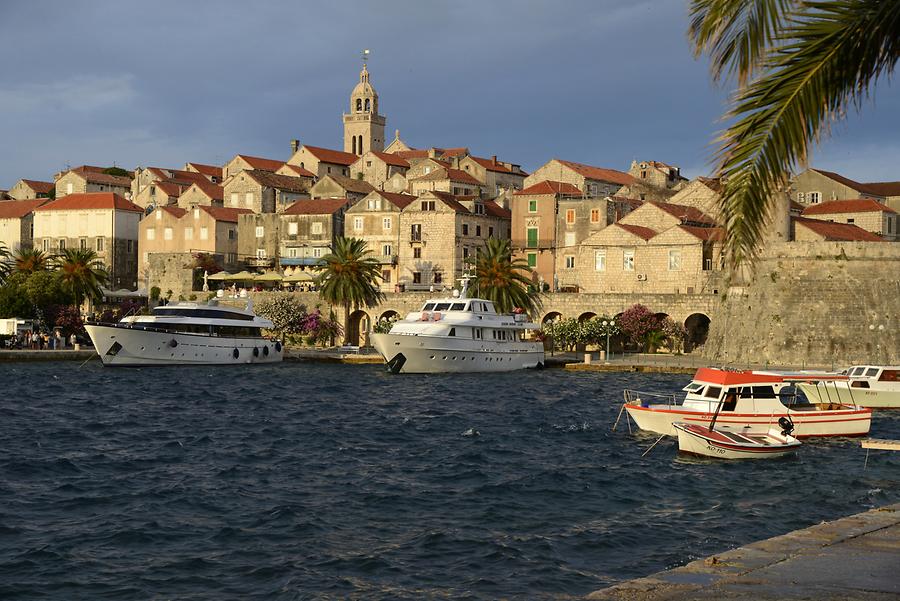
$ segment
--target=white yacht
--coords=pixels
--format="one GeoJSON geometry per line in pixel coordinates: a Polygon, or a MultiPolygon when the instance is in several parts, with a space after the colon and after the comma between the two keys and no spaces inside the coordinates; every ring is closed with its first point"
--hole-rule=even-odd
{"type": "Polygon", "coordinates": [[[90,322],[85,327],[104,365],[111,366],[140,366],[144,365],[270,363],[283,361],[283,348],[279,341],[263,338],[260,329],[272,329],[272,321],[256,316],[252,309],[252,302],[248,300],[246,309],[219,305],[215,299],[207,304],[188,302],[173,303],[154,308],[151,315],[138,315],[128,316],[113,324],[90,322]]]}
{"type": "Polygon", "coordinates": [[[411,313],[394,324],[389,333],[377,333],[370,335],[373,345],[386,361],[391,373],[497,372],[542,367],[545,361],[543,343],[537,340],[525,340],[526,331],[539,329],[537,325],[528,321],[526,314],[502,315],[497,313],[492,302],[484,299],[466,298],[468,280],[463,279],[462,289],[449,298],[428,299],[419,311],[411,313]]]}
{"type": "Polygon", "coordinates": [[[845,370],[846,381],[823,378],[817,379],[814,373],[809,381],[796,384],[812,402],[828,402],[851,403],[864,407],[875,408],[900,408],[900,366],[857,365],[845,370]]]}

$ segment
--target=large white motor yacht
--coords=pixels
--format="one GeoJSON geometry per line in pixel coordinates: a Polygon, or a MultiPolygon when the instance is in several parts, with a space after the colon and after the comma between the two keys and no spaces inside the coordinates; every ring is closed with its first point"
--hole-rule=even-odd
{"type": "Polygon", "coordinates": [[[248,300],[246,308],[221,306],[213,299],[207,304],[187,302],[174,303],[154,308],[152,314],[128,316],[113,324],[90,322],[85,327],[104,365],[109,366],[136,366],[147,365],[269,363],[280,362],[284,356],[281,342],[264,338],[260,329],[272,329],[272,321],[256,316],[252,309],[252,302],[248,300]]]}
{"type": "Polygon", "coordinates": [[[453,297],[428,299],[419,311],[413,312],[394,324],[389,333],[378,333],[370,335],[374,346],[384,358],[391,372],[398,373],[491,372],[509,371],[527,368],[543,367],[545,361],[543,343],[537,340],[525,340],[526,331],[539,329],[537,325],[528,321],[525,314],[499,315],[490,300],[466,297],[468,280],[464,278],[461,292],[454,291],[453,297]]]}

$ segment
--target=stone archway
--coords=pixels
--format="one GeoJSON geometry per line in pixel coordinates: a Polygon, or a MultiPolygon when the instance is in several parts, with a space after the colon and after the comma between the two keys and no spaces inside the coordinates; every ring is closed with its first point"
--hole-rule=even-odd
{"type": "Polygon", "coordinates": [[[543,325],[557,320],[562,318],[562,314],[558,312],[548,312],[541,320],[541,325],[543,325]]]}
{"type": "MultiPolygon", "coordinates": [[[[544,316],[541,320],[542,329],[548,324],[563,318],[562,313],[551,311],[544,316]]],[[[543,341],[544,349],[546,351],[550,351],[551,355],[554,352],[555,348],[553,337],[545,334],[543,341]]]]}
{"type": "Polygon", "coordinates": [[[597,315],[597,314],[591,311],[587,311],[578,316],[578,320],[579,322],[583,322],[598,316],[597,315]]]}
{"type": "Polygon", "coordinates": [[[684,349],[686,353],[692,352],[695,348],[701,346],[706,342],[709,331],[710,323],[710,318],[706,315],[702,313],[693,313],[685,320],[684,325],[686,330],[685,347],[684,349]]]}
{"type": "Polygon", "coordinates": [[[390,320],[395,320],[400,318],[399,312],[391,309],[392,310],[387,310],[382,313],[378,319],[379,321],[390,320]]]}
{"type": "Polygon", "coordinates": [[[368,333],[370,329],[370,317],[365,311],[357,310],[350,314],[349,320],[347,324],[347,330],[345,338],[345,344],[353,346],[368,346],[369,342],[368,337],[368,333]]]}

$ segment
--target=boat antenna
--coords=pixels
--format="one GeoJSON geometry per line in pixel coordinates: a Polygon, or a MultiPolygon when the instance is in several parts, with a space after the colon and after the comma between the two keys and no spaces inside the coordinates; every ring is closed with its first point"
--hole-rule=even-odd
{"type": "Polygon", "coordinates": [[[471,274],[465,273],[459,280],[461,283],[461,289],[459,294],[459,298],[463,299],[467,298],[467,294],[469,282],[472,278],[471,274]]]}

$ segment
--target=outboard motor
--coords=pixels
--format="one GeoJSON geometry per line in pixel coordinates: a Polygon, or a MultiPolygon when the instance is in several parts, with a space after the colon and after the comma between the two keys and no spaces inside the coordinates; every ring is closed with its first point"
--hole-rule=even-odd
{"type": "Polygon", "coordinates": [[[786,416],[782,416],[778,421],[778,425],[782,428],[782,435],[787,436],[791,435],[794,429],[794,424],[790,418],[786,416]]]}

